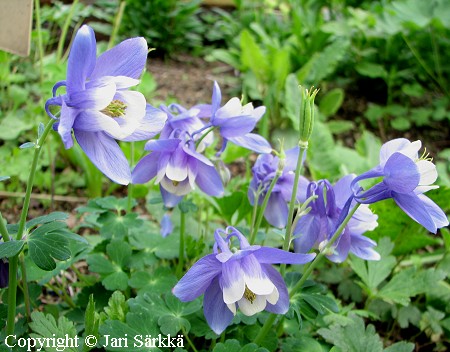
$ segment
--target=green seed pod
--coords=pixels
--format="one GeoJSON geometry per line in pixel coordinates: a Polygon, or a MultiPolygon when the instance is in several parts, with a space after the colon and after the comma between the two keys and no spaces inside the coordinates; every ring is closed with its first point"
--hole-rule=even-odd
{"type": "Polygon", "coordinates": [[[315,110],[314,105],[314,100],[317,93],[318,93],[318,89],[312,90],[314,87],[308,90],[301,86],[298,86],[301,92],[300,113],[299,119],[300,133],[300,140],[299,144],[307,145],[312,133],[314,122],[314,114],[315,110]]]}

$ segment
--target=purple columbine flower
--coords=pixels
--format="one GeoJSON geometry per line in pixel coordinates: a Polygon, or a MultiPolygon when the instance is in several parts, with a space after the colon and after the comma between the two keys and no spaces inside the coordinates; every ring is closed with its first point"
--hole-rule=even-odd
{"type": "Polygon", "coordinates": [[[224,151],[229,140],[237,145],[254,151],[258,153],[269,153],[273,150],[267,140],[258,134],[251,133],[260,119],[264,115],[266,108],[262,106],[256,108],[250,103],[243,106],[238,98],[235,97],[228,101],[224,106],[220,107],[221,101],[221,92],[218,83],[214,82],[211,105],[198,105],[197,107],[201,110],[200,117],[210,117],[210,123],[206,125],[203,129],[212,126],[217,127],[223,139],[222,147],[220,153],[224,151]]]}
{"type": "Polygon", "coordinates": [[[285,314],[289,307],[289,297],[285,282],[280,274],[270,264],[303,264],[313,260],[315,254],[300,254],[287,252],[280,249],[251,245],[241,233],[233,227],[228,227],[224,230],[220,229],[215,231],[215,240],[214,253],[204,257],[194,264],[173,289],[173,294],[184,302],[193,300],[204,293],[204,314],[209,325],[215,333],[221,334],[231,322],[238,307],[243,314],[250,316],[265,310],[278,314],[285,314]],[[239,243],[239,248],[233,247],[232,239],[237,239],[239,243]]]}
{"type": "Polygon", "coordinates": [[[160,234],[161,232],[162,237],[166,237],[172,233],[173,229],[173,224],[171,220],[171,214],[169,213],[165,213],[160,223],[161,229],[160,234]]]}
{"type": "MultiPolygon", "coordinates": [[[[351,188],[351,184],[356,175],[347,175],[339,180],[334,187],[326,180],[321,180],[317,182],[311,182],[307,189],[306,198],[316,195],[318,198],[310,203],[311,211],[300,218],[294,230],[294,248],[296,252],[304,253],[313,248],[322,248],[330,240],[333,233],[339,227],[341,222],[348,212],[348,207],[346,203],[352,201],[351,206],[357,203],[351,200],[353,196],[351,188]]],[[[354,214],[348,223],[341,235],[333,245],[333,253],[327,256],[331,261],[338,262],[343,262],[350,252],[363,259],[368,260],[379,260],[380,256],[372,247],[376,246],[376,242],[362,235],[364,232],[372,230],[377,226],[377,215],[373,214],[367,205],[361,205],[354,214]]]]}
{"type": "MultiPolygon", "coordinates": [[[[283,165],[279,165],[279,158],[271,154],[263,154],[259,155],[252,169],[253,175],[248,192],[248,197],[251,205],[254,205],[256,196],[260,193],[259,198],[259,204],[261,205],[270,185],[276,174],[278,168],[282,166],[282,173],[272,191],[269,198],[264,214],[264,216],[271,225],[282,229],[286,226],[288,214],[288,204],[290,201],[294,183],[295,171],[297,164],[299,149],[300,148],[296,147],[286,151],[286,158],[283,165]]],[[[297,202],[301,199],[305,199],[306,192],[306,188],[309,183],[307,179],[301,176],[299,180],[299,186],[297,192],[297,202]]]]}
{"type": "Polygon", "coordinates": [[[174,130],[169,139],[151,140],[145,145],[145,149],[153,152],[142,158],[135,167],[132,173],[132,183],[145,183],[156,177],[155,182],[160,184],[161,193],[166,207],[174,207],[181,201],[182,197],[192,191],[196,185],[205,193],[212,196],[221,196],[224,191],[220,176],[214,167],[213,163],[203,155],[196,151],[196,146],[194,141],[188,133],[183,131],[174,130]]]}
{"type": "Polygon", "coordinates": [[[403,137],[389,141],[382,146],[380,152],[380,164],[374,168],[355,178],[352,183],[355,194],[355,198],[359,203],[370,204],[391,197],[405,213],[432,233],[436,233],[438,228],[450,225],[447,217],[437,204],[422,193],[439,187],[432,185],[438,177],[436,167],[425,152],[420,158],[418,152],[421,147],[421,141],[411,142],[403,137]],[[382,181],[364,192],[355,183],[365,179],[383,177],[382,181]]]}
{"type": "Polygon", "coordinates": [[[53,98],[48,99],[45,107],[49,116],[56,119],[49,109],[51,105],[61,106],[61,114],[55,126],[62,139],[66,149],[73,147],[72,130],[78,143],[93,163],[108,177],[115,182],[128,185],[131,179],[130,167],[126,158],[115,140],[128,141],[146,140],[158,134],[164,125],[167,116],[161,111],[148,105],[141,93],[128,89],[136,85],[146,63],[147,53],[147,44],[144,38],[136,38],[128,39],[96,58],[96,43],[94,31],[85,24],[77,32],[69,55],[66,80],[58,82],[53,88],[53,98]],[[56,96],[56,90],[62,86],[66,86],[66,94],[56,96]]]}

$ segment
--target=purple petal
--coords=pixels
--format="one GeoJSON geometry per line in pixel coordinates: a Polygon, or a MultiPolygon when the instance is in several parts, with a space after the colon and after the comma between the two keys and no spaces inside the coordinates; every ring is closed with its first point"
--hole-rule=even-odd
{"type": "Polygon", "coordinates": [[[180,143],[180,139],[169,139],[151,140],[147,142],[144,149],[147,150],[151,151],[168,152],[173,152],[178,147],[180,143]]]}
{"type": "Polygon", "coordinates": [[[223,301],[222,294],[220,287],[218,278],[215,278],[211,284],[205,292],[203,306],[204,304],[204,314],[209,326],[216,334],[220,335],[231,323],[233,319],[234,315],[223,301]]]}
{"type": "Polygon", "coordinates": [[[183,198],[183,196],[179,196],[171,193],[166,190],[160,185],[160,191],[163,199],[164,205],[168,208],[174,208],[183,198]]]}
{"type": "Polygon", "coordinates": [[[269,223],[273,226],[278,228],[282,228],[286,226],[287,219],[288,215],[288,207],[286,202],[282,194],[277,192],[272,192],[270,196],[268,201],[267,206],[264,212],[264,216],[269,223]]]}
{"type": "Polygon", "coordinates": [[[67,91],[69,95],[73,93],[84,89],[86,80],[94,69],[96,62],[96,44],[95,35],[93,29],[87,25],[83,25],[77,32],[71,48],[68,60],[67,73],[67,91]]]}
{"type": "Polygon", "coordinates": [[[152,152],[152,153],[143,157],[138,163],[132,172],[132,184],[142,184],[146,183],[155,177],[157,173],[158,166],[158,162],[160,154],[159,152],[152,152]]]}
{"type": "Polygon", "coordinates": [[[253,133],[249,133],[244,136],[228,138],[231,142],[242,147],[252,150],[258,153],[272,153],[272,148],[268,141],[261,136],[253,133]]]}
{"type": "Polygon", "coordinates": [[[425,206],[422,199],[417,196],[416,194],[412,193],[407,194],[393,193],[393,197],[398,206],[409,216],[414,220],[423,226],[429,231],[436,234],[437,227],[432,218],[428,210],[430,205],[425,206]]]}
{"type": "Polygon", "coordinates": [[[411,144],[411,143],[408,139],[402,138],[398,138],[393,140],[389,141],[382,145],[381,149],[380,150],[380,164],[383,166],[390,157],[390,156],[411,144]]]}
{"type": "Polygon", "coordinates": [[[334,248],[334,253],[330,255],[327,255],[327,258],[333,262],[338,263],[342,263],[347,257],[350,250],[350,235],[348,231],[344,231],[344,232],[333,245],[332,248],[334,248]]]}
{"type": "Polygon", "coordinates": [[[242,298],[245,290],[245,274],[243,271],[239,260],[229,260],[226,262],[222,263],[222,276],[221,285],[223,292],[223,300],[226,304],[230,304],[236,302],[242,298]]]}
{"type": "Polygon", "coordinates": [[[447,227],[450,224],[446,215],[438,205],[429,198],[423,194],[419,194],[418,197],[423,203],[423,204],[427,210],[429,215],[431,216],[437,228],[447,227]]]}
{"type": "Polygon", "coordinates": [[[399,193],[409,193],[413,191],[418,185],[420,180],[420,174],[415,162],[406,156],[400,153],[394,153],[387,161],[385,165],[384,170],[385,176],[384,181],[389,187],[392,190],[399,193]]]}
{"type": "Polygon", "coordinates": [[[364,236],[351,236],[350,252],[359,257],[365,260],[380,260],[380,256],[378,252],[375,251],[372,247],[377,246],[376,242],[364,236]]]}
{"type": "Polygon", "coordinates": [[[255,127],[257,121],[253,117],[248,115],[243,115],[245,116],[241,116],[231,117],[226,119],[221,123],[220,128],[220,133],[224,138],[228,138],[243,136],[252,131],[255,127]]]}
{"type": "Polygon", "coordinates": [[[261,264],[304,264],[313,260],[316,256],[314,253],[310,254],[294,253],[285,251],[277,248],[265,247],[261,247],[261,248],[253,252],[253,254],[261,264]]]}
{"type": "Polygon", "coordinates": [[[88,109],[101,110],[107,107],[111,103],[116,92],[116,85],[110,81],[109,83],[101,86],[84,90],[77,91],[70,94],[70,98],[67,104],[71,107],[82,109],[88,109]]]}
{"type": "Polygon", "coordinates": [[[343,208],[346,202],[353,193],[352,190],[351,186],[353,179],[357,176],[353,174],[350,174],[343,177],[334,185],[333,189],[335,197],[336,204],[338,208],[343,208]]]}
{"type": "Polygon", "coordinates": [[[172,153],[166,168],[166,175],[171,181],[175,181],[180,182],[184,180],[188,177],[188,156],[182,148],[178,148],[172,153]]]}
{"type": "Polygon", "coordinates": [[[285,283],[282,277],[278,271],[269,265],[265,264],[263,268],[265,272],[277,289],[279,293],[279,298],[276,304],[272,305],[268,301],[265,310],[272,313],[279,314],[284,314],[288,311],[289,307],[289,294],[285,283]]]}
{"type": "Polygon", "coordinates": [[[87,132],[75,130],[75,136],[79,144],[85,153],[98,169],[113,181],[119,184],[127,185],[131,179],[131,174],[128,162],[122,151],[116,141],[102,132],[87,132]]]}
{"type": "Polygon", "coordinates": [[[285,162],[285,166],[284,170],[285,172],[289,171],[293,171],[297,168],[299,149],[299,147],[295,147],[290,149],[285,152],[286,157],[285,162]]]}
{"type": "Polygon", "coordinates": [[[186,145],[185,146],[184,144],[183,149],[186,153],[200,161],[200,162],[209,166],[213,166],[214,164],[206,157],[202,154],[197,152],[198,151],[193,150],[186,145]]]}
{"type": "MultiPolygon", "coordinates": [[[[197,117],[200,118],[204,119],[206,118],[210,118],[212,114],[212,105],[210,104],[199,104],[194,106],[193,105],[192,109],[197,109],[198,111],[197,117]]],[[[220,105],[220,102],[219,103],[220,105]]]]}
{"type": "Polygon", "coordinates": [[[173,229],[173,224],[171,220],[170,214],[166,213],[163,217],[160,224],[161,228],[161,233],[162,237],[166,237],[172,233],[173,229]]]}
{"type": "Polygon", "coordinates": [[[161,131],[164,126],[167,119],[167,114],[162,111],[147,104],[146,107],[146,114],[144,118],[140,123],[135,132],[122,140],[127,142],[134,141],[148,140],[156,135],[161,132],[161,131]]]}
{"type": "Polygon", "coordinates": [[[64,145],[67,150],[73,146],[72,129],[75,119],[77,116],[78,111],[74,109],[67,107],[64,100],[62,100],[61,116],[58,122],[57,130],[61,137],[64,145]]]}
{"type": "Polygon", "coordinates": [[[214,81],[212,97],[211,112],[211,113],[213,116],[218,109],[219,109],[221,102],[222,97],[220,88],[217,82],[215,81],[214,81]]]}
{"type": "Polygon", "coordinates": [[[63,102],[62,96],[56,96],[58,97],[54,97],[47,100],[45,104],[45,110],[47,114],[50,118],[57,119],[58,119],[57,117],[53,115],[50,111],[50,106],[62,106],[62,100],[63,102]]]}
{"type": "Polygon", "coordinates": [[[213,166],[209,166],[199,162],[197,164],[197,176],[195,182],[203,192],[211,196],[215,196],[219,197],[223,195],[224,191],[222,181],[219,174],[213,166]]]}
{"type": "Polygon", "coordinates": [[[309,213],[305,215],[300,218],[294,231],[294,234],[298,236],[294,240],[294,248],[295,252],[300,253],[306,253],[314,247],[318,241],[321,230],[320,222],[320,218],[309,213]]]}
{"type": "Polygon", "coordinates": [[[147,58],[147,44],[144,38],[140,37],[125,40],[113,48],[100,55],[95,66],[95,68],[90,78],[92,80],[100,78],[104,76],[125,76],[137,79],[140,77],[145,66],[147,58]]]}
{"type": "Polygon", "coordinates": [[[368,204],[374,203],[392,197],[392,192],[383,181],[373,186],[366,191],[359,194],[355,198],[359,203],[368,204]]]}
{"type": "Polygon", "coordinates": [[[103,112],[92,110],[81,110],[76,119],[73,125],[73,129],[88,132],[105,132],[109,134],[112,138],[117,139],[121,137],[122,132],[121,127],[116,119],[102,113],[103,112]]]}
{"type": "Polygon", "coordinates": [[[216,259],[214,254],[209,254],[196,262],[180,280],[173,289],[172,291],[174,295],[184,302],[193,300],[205,292],[209,285],[210,286],[212,281],[221,271],[222,264],[216,259]]]}

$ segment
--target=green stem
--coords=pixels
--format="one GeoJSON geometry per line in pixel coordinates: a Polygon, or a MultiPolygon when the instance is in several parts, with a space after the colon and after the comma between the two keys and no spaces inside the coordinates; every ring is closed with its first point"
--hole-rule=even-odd
{"type": "Polygon", "coordinates": [[[79,1],[80,0],[74,0],[68,15],[63,25],[63,26],[60,38],[57,49],[56,57],[56,61],[58,64],[61,60],[63,50],[69,27],[76,7],[79,1]]]}
{"type": "Polygon", "coordinates": [[[184,328],[182,329],[183,333],[183,334],[191,348],[194,352],[198,352],[198,351],[195,347],[195,346],[192,341],[189,337],[188,334],[184,328]]]}
{"type": "Polygon", "coordinates": [[[9,234],[6,227],[5,220],[4,220],[2,215],[0,211],[0,233],[5,243],[11,240],[9,234]]]}
{"type": "MultiPolygon", "coordinates": [[[[259,212],[255,225],[252,230],[253,230],[250,239],[250,244],[253,244],[256,238],[256,236],[263,218],[265,209],[266,209],[268,202],[269,199],[273,189],[281,175],[281,174],[282,173],[277,171],[275,176],[272,180],[268,190],[264,198],[263,203],[259,211],[259,212]]],[[[259,196],[258,199],[255,199],[255,203],[256,205],[259,200],[259,196]]]]}
{"type": "Polygon", "coordinates": [[[44,54],[42,39],[41,23],[40,10],[40,2],[39,0],[35,0],[34,3],[35,7],[36,25],[37,34],[38,46],[39,60],[40,82],[42,84],[44,80],[43,58],[44,54]]]}
{"type": "Polygon", "coordinates": [[[213,126],[211,127],[210,128],[206,130],[206,132],[202,134],[202,135],[198,141],[196,141],[196,149],[197,149],[205,137],[212,131],[217,127],[213,126]]]}
{"type": "MultiPolygon", "coordinates": [[[[300,289],[309,277],[312,272],[317,266],[333,244],[337,239],[344,229],[348,222],[351,218],[360,205],[358,202],[353,209],[349,213],[333,235],[322,251],[319,253],[313,262],[311,262],[304,272],[301,278],[293,288],[289,294],[290,298],[300,289]]],[[[277,314],[271,314],[264,324],[254,341],[258,345],[260,345],[261,341],[272,328],[277,317],[277,314]]]]}
{"type": "MultiPolygon", "coordinates": [[[[299,143],[300,148],[297,161],[297,165],[294,178],[294,183],[290,201],[285,235],[283,247],[283,250],[288,251],[289,249],[291,237],[291,233],[293,229],[292,224],[293,226],[293,217],[296,204],[296,199],[299,180],[302,170],[304,157],[307,151],[308,145],[307,143],[299,143]]],[[[283,277],[286,269],[286,264],[282,264],[280,270],[283,277]]]]}
{"type": "Polygon", "coordinates": [[[23,252],[19,256],[22,275],[22,289],[24,296],[25,308],[27,320],[29,323],[31,320],[31,308],[30,304],[31,300],[30,299],[28,286],[27,279],[26,270],[23,252]]]}
{"type": "Polygon", "coordinates": [[[112,32],[108,45],[108,49],[110,49],[114,46],[116,37],[120,27],[122,20],[123,15],[126,5],[126,1],[121,0],[118,11],[115,18],[112,32]]]}
{"type": "Polygon", "coordinates": [[[176,271],[177,277],[181,278],[183,270],[184,265],[185,245],[185,216],[186,216],[185,212],[184,212],[180,210],[180,235],[179,254],[179,258],[178,265],[176,271]]]}
{"type": "MultiPolygon", "coordinates": [[[[28,178],[26,191],[16,238],[18,240],[22,239],[24,233],[31,196],[34,180],[40,153],[43,144],[49,132],[52,128],[54,121],[50,120],[47,124],[41,136],[36,143],[34,154],[29,176],[28,178]]],[[[19,254],[18,254],[10,258],[9,267],[8,303],[8,310],[6,331],[7,335],[13,334],[14,328],[16,309],[17,282],[18,260],[19,254]]]]}

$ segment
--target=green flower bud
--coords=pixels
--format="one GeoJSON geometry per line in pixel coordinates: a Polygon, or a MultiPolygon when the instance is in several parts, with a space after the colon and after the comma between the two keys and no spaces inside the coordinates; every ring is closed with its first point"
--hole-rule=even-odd
{"type": "Polygon", "coordinates": [[[318,89],[312,90],[314,87],[308,90],[301,86],[299,86],[301,92],[300,113],[299,120],[300,118],[299,126],[300,136],[300,140],[299,144],[302,145],[302,144],[307,146],[309,140],[311,136],[314,123],[314,114],[315,110],[314,105],[314,101],[315,97],[318,92],[318,89]]]}

